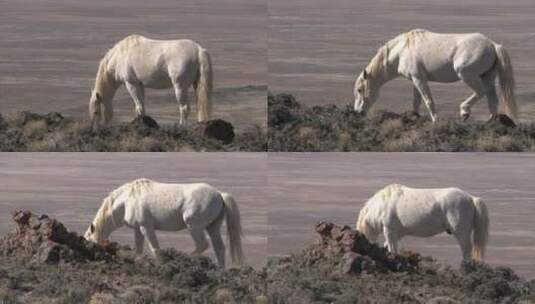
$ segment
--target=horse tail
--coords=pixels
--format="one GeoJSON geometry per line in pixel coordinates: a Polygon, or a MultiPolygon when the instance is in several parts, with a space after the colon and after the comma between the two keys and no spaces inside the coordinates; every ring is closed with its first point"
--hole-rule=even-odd
{"type": "Polygon", "coordinates": [[[209,120],[211,115],[211,96],[213,83],[213,75],[211,63],[211,59],[209,54],[206,50],[199,46],[198,50],[199,72],[198,81],[197,79],[196,96],[198,120],[200,122],[209,120]]]}
{"type": "Polygon", "coordinates": [[[514,78],[513,69],[510,57],[508,53],[502,45],[496,44],[494,45],[498,60],[497,65],[500,87],[500,98],[505,106],[507,114],[516,122],[518,122],[518,108],[515,99],[514,88],[515,90],[515,82],[514,78]]]}
{"type": "Polygon", "coordinates": [[[476,260],[481,261],[485,260],[484,259],[485,250],[488,239],[489,233],[489,224],[488,211],[486,206],[484,202],[478,197],[472,198],[475,209],[474,228],[472,234],[473,242],[472,257],[476,260]]]}
{"type": "Polygon", "coordinates": [[[230,253],[232,260],[233,264],[242,265],[244,262],[244,256],[241,239],[242,237],[242,229],[241,224],[240,213],[236,202],[232,196],[227,193],[221,192],[225,207],[226,222],[227,230],[227,235],[230,249],[230,253]]]}

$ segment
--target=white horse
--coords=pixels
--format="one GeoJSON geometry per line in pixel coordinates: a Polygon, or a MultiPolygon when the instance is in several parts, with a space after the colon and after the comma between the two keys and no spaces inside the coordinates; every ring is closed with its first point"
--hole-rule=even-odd
{"type": "Polygon", "coordinates": [[[203,253],[208,247],[205,230],[209,235],[218,263],[221,267],[225,267],[225,247],[221,236],[220,229],[224,219],[226,219],[230,252],[233,263],[242,265],[244,258],[241,240],[242,230],[239,209],[234,199],[230,194],[222,192],[207,184],[202,183],[188,184],[172,184],[160,183],[147,179],[137,179],[118,188],[112,192],[104,200],[93,221],[84,236],[87,240],[102,244],[113,231],[124,225],[134,230],[135,236],[135,247],[138,254],[142,254],[144,241],[147,240],[151,252],[156,255],[160,249],[154,230],[171,231],[176,231],[188,229],[195,243],[195,249],[191,254],[198,255],[203,253]]]}
{"type": "Polygon", "coordinates": [[[457,188],[427,189],[419,189],[411,188],[401,185],[393,184],[385,187],[368,200],[360,211],[356,225],[356,229],[363,233],[370,241],[375,242],[380,232],[384,235],[385,245],[391,253],[398,253],[398,242],[402,237],[407,235],[421,237],[429,237],[444,232],[451,234],[455,237],[461,248],[464,260],[483,260],[488,236],[489,219],[486,206],[481,199],[473,196],[457,188]]]}
{"type": "Polygon", "coordinates": [[[400,76],[404,77],[412,81],[414,88],[413,111],[418,114],[421,102],[423,100],[434,123],[438,119],[428,82],[452,83],[461,80],[475,92],[460,105],[460,115],[465,121],[470,115],[472,105],[486,95],[492,120],[496,119],[498,111],[498,99],[495,86],[495,79],[498,74],[501,91],[501,99],[509,116],[516,122],[518,113],[514,92],[514,83],[513,70],[509,55],[503,47],[479,33],[463,34],[441,34],[418,29],[400,35],[388,42],[380,48],[374,57],[356,80],[354,87],[354,93],[355,99],[354,110],[365,115],[378,98],[379,90],[383,84],[400,76]]]}
{"type": "Polygon", "coordinates": [[[209,52],[193,41],[189,40],[153,40],[137,35],[130,35],[117,43],[114,47],[110,49],[100,62],[89,104],[89,112],[93,125],[99,125],[101,118],[101,112],[104,112],[104,123],[109,122],[113,116],[112,100],[116,91],[121,84],[125,85],[135,104],[135,111],[137,116],[145,116],[145,88],[162,89],[173,88],[178,105],[180,115],[179,122],[182,126],[186,125],[189,112],[187,97],[188,88],[193,85],[196,91],[198,121],[205,121],[210,118],[211,106],[210,98],[212,90],[212,70],[209,52]]]}

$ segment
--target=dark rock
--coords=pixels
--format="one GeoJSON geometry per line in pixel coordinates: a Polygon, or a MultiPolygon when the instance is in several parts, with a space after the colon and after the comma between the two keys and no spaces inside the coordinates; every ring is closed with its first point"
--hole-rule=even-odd
{"type": "Polygon", "coordinates": [[[268,95],[268,122],[269,126],[273,127],[286,124],[296,119],[297,115],[295,112],[299,109],[300,105],[291,94],[279,94],[274,96],[272,95],[268,95]]]}
{"type": "Polygon", "coordinates": [[[63,224],[45,215],[41,216],[37,216],[28,211],[16,211],[13,215],[13,219],[17,225],[16,230],[4,237],[0,239],[0,253],[7,255],[28,255],[31,263],[56,263],[63,262],[103,260],[108,261],[115,255],[119,248],[116,243],[111,243],[103,246],[90,242],[73,232],[68,231],[63,224]]]}
{"type": "Polygon", "coordinates": [[[45,115],[44,117],[45,121],[46,119],[47,125],[53,126],[56,126],[60,124],[64,119],[64,118],[60,113],[56,112],[52,112],[45,115]]]}
{"type": "Polygon", "coordinates": [[[348,274],[351,273],[357,273],[361,271],[362,269],[361,265],[362,257],[358,254],[354,252],[347,252],[343,255],[342,259],[341,268],[342,273],[348,274]]]}
{"type": "Polygon", "coordinates": [[[320,234],[320,236],[325,237],[330,236],[331,231],[334,226],[334,224],[333,223],[325,222],[321,222],[317,224],[315,229],[318,234],[320,234]]]}
{"type": "Polygon", "coordinates": [[[497,118],[497,122],[498,122],[503,125],[509,127],[514,128],[517,126],[515,122],[508,116],[504,114],[498,114],[497,118]]]}
{"type": "Polygon", "coordinates": [[[148,129],[155,129],[155,130],[159,129],[159,126],[157,122],[151,117],[147,115],[143,115],[145,116],[138,116],[131,121],[130,125],[135,128],[139,130],[148,129]]]}
{"type": "Polygon", "coordinates": [[[206,137],[218,140],[224,144],[228,144],[233,141],[235,136],[234,129],[232,124],[224,120],[220,119],[215,119],[199,124],[202,134],[206,137]]]}
{"type": "Polygon", "coordinates": [[[34,255],[32,261],[34,263],[42,264],[43,263],[49,263],[54,264],[60,262],[60,255],[61,247],[54,243],[50,242],[44,242],[38,247],[37,251],[34,255]]]}
{"type": "Polygon", "coordinates": [[[381,271],[386,270],[394,272],[402,272],[411,271],[417,269],[421,259],[419,255],[411,252],[402,254],[395,255],[388,252],[385,248],[374,243],[369,242],[365,236],[357,230],[353,230],[347,226],[339,226],[332,223],[325,222],[321,222],[316,225],[316,231],[321,237],[321,241],[313,250],[311,256],[320,257],[333,257],[342,254],[342,272],[346,273],[353,269],[358,272],[366,268],[369,271],[381,271]],[[358,258],[358,267],[354,263],[358,258]]]}

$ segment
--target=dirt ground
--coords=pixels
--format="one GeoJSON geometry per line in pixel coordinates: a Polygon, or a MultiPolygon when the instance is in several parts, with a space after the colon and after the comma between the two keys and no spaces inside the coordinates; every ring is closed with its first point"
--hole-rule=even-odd
{"type": "MultiPolygon", "coordinates": [[[[230,121],[239,129],[254,125],[266,126],[266,46],[266,4],[265,0],[184,1],[160,0],[156,1],[128,0],[113,1],[47,0],[38,2],[27,0],[9,0],[2,3],[0,30],[0,113],[5,115],[25,110],[40,113],[57,112],[79,118],[87,116],[87,107],[99,60],[114,43],[126,36],[134,33],[160,39],[190,38],[197,41],[212,53],[215,78],[214,117],[230,121]]],[[[170,90],[146,90],[146,112],[160,122],[178,122],[178,111],[175,98],[170,90]]],[[[128,121],[133,118],[134,110],[133,104],[125,89],[121,87],[114,100],[117,121],[128,121]]]]}
{"type": "MultiPolygon", "coordinates": [[[[340,106],[353,102],[353,85],[356,77],[384,43],[402,32],[417,28],[440,32],[481,32],[498,43],[503,44],[512,57],[517,87],[517,100],[520,107],[521,119],[532,121],[535,114],[535,89],[534,80],[535,63],[532,59],[530,50],[535,49],[535,43],[532,38],[532,29],[535,25],[533,17],[535,9],[531,0],[494,1],[481,0],[467,1],[413,0],[400,2],[365,0],[360,1],[342,0],[326,1],[318,0],[269,0],[269,51],[268,62],[269,74],[268,83],[270,91],[289,92],[310,105],[335,103],[340,106]]],[[[457,117],[459,104],[472,93],[463,83],[443,84],[432,83],[431,88],[439,114],[444,117],[457,117]]],[[[375,107],[398,112],[409,110],[412,105],[412,88],[408,80],[400,79],[386,84],[375,107]]],[[[480,120],[486,119],[489,113],[485,101],[480,101],[474,108],[474,118],[480,120]]]]}

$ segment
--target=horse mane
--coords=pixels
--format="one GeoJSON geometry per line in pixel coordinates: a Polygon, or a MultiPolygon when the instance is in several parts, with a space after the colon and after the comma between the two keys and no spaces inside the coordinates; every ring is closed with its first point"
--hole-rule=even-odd
{"type": "Polygon", "coordinates": [[[125,184],[114,190],[111,194],[114,198],[121,194],[126,192],[129,199],[136,199],[142,194],[151,191],[153,185],[155,181],[150,179],[144,178],[140,178],[125,184]]]}
{"type": "Polygon", "coordinates": [[[97,213],[93,222],[95,230],[94,234],[99,235],[101,235],[103,227],[105,222],[111,215],[111,213],[113,209],[113,198],[109,194],[103,201],[97,213]]]}
{"type": "Polygon", "coordinates": [[[389,48],[387,44],[378,49],[377,53],[372,59],[366,68],[367,73],[369,73],[373,79],[374,78],[376,77],[380,74],[384,72],[384,67],[386,66],[390,49],[389,48]]]}
{"type": "Polygon", "coordinates": [[[97,84],[101,79],[105,81],[106,79],[101,78],[107,77],[108,73],[107,73],[110,67],[110,63],[117,57],[121,58],[129,49],[138,45],[142,39],[145,39],[145,37],[136,34],[132,34],[123,39],[118,42],[106,52],[106,53],[100,61],[98,70],[97,75],[97,84]]]}
{"type": "Polygon", "coordinates": [[[376,77],[381,74],[385,72],[385,68],[388,63],[388,59],[391,49],[398,45],[398,44],[403,43],[407,47],[412,48],[418,40],[423,38],[428,31],[423,29],[413,29],[413,30],[403,33],[390,40],[378,49],[377,53],[372,59],[365,70],[373,77],[376,77]]]}
{"type": "Polygon", "coordinates": [[[404,191],[403,190],[404,186],[400,184],[391,184],[386,186],[378,192],[375,194],[380,196],[383,201],[387,201],[393,198],[398,197],[402,195],[404,191]]]}
{"type": "Polygon", "coordinates": [[[95,217],[94,223],[95,229],[95,234],[100,234],[103,226],[105,222],[108,218],[113,216],[113,205],[117,197],[122,194],[126,191],[128,199],[136,199],[142,194],[152,190],[152,186],[155,181],[148,179],[144,178],[140,178],[125,184],[114,190],[104,199],[102,204],[95,217]]]}
{"type": "Polygon", "coordinates": [[[363,206],[359,212],[356,224],[356,230],[360,231],[364,233],[368,228],[366,224],[364,219],[365,215],[366,212],[367,214],[367,209],[366,205],[364,206],[363,206]]]}
{"type": "Polygon", "coordinates": [[[399,38],[399,36],[403,39],[406,46],[410,48],[414,46],[417,41],[424,38],[425,36],[424,34],[428,32],[427,30],[421,29],[414,29],[412,30],[404,33],[398,36],[399,38]]]}
{"type": "Polygon", "coordinates": [[[379,191],[374,194],[364,205],[359,212],[358,218],[356,224],[356,229],[362,232],[366,235],[370,234],[374,228],[370,227],[366,220],[369,215],[373,218],[377,218],[379,214],[383,211],[379,203],[381,203],[402,195],[404,191],[404,186],[400,184],[391,184],[386,186],[379,191]]]}
{"type": "Polygon", "coordinates": [[[139,45],[140,41],[146,38],[138,34],[133,34],[128,36],[116,43],[113,47],[109,49],[105,55],[102,60],[110,60],[117,55],[122,55],[127,52],[133,47],[139,45]]]}

